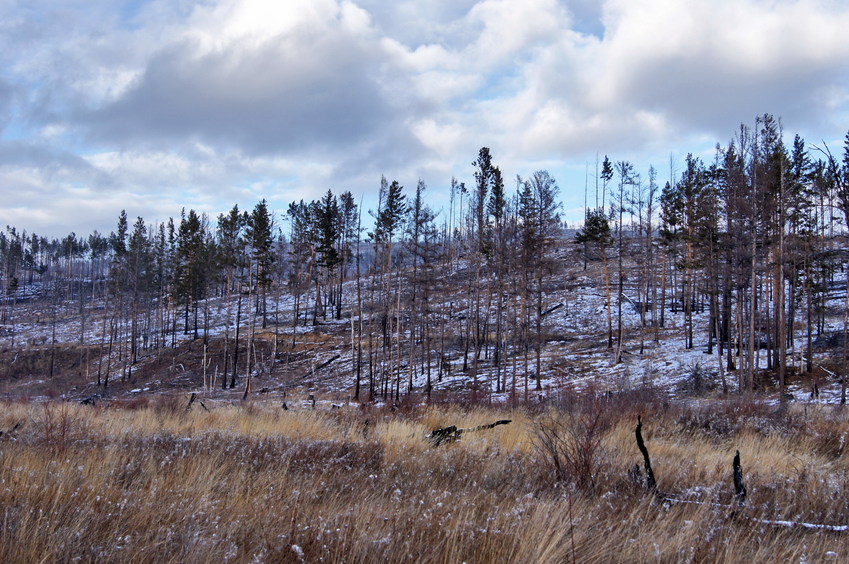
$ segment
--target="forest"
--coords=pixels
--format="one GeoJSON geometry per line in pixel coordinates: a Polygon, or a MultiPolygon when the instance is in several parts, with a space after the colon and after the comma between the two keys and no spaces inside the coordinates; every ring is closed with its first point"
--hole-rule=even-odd
{"type": "Polygon", "coordinates": [[[564,228],[558,182],[544,169],[508,185],[489,147],[479,149],[468,183],[452,179],[448,210],[432,210],[423,180],[413,190],[381,177],[377,209],[365,210],[350,191],[292,203],[279,215],[263,199],[250,210],[233,209],[213,219],[190,208],[171,221],[152,224],[120,212],[115,231],[50,240],[9,225],[0,236],[2,299],[0,306],[0,557],[3,561],[364,562],[844,561],[849,528],[846,387],[849,310],[846,266],[849,219],[849,132],[839,159],[826,144],[808,146],[798,134],[788,147],[780,120],[765,114],[738,131],[708,159],[690,154],[662,185],[653,166],[642,176],[630,161],[600,158],[595,181],[585,184],[585,220],[577,231],[564,228]]]}
{"type": "Polygon", "coordinates": [[[249,212],[236,206],[214,219],[185,208],[177,218],[153,225],[120,213],[115,231],[50,240],[9,225],[0,236],[2,311],[0,326],[7,379],[28,378],[36,365],[46,380],[75,374],[64,385],[104,394],[118,382],[132,382],[150,361],[171,354],[183,348],[183,371],[192,357],[195,388],[252,391],[252,379],[264,377],[282,392],[294,387],[293,373],[318,372],[326,357],[315,356],[296,370],[291,364],[294,352],[305,353],[304,336],[333,343],[332,362],[345,365],[343,381],[328,386],[355,401],[398,401],[412,393],[429,400],[435,390],[524,401],[545,387],[551,346],[558,338],[557,314],[568,309],[582,288],[590,288],[604,300],[599,325],[570,328],[602,342],[610,365],[622,363],[624,353],[642,355],[648,346],[662,346],[670,332],[683,337],[685,350],[703,346],[723,393],[773,389],[784,399],[789,378],[816,373],[841,382],[841,402],[845,402],[844,365],[847,357],[846,226],[849,222],[849,133],[840,159],[827,145],[808,145],[798,134],[788,147],[780,119],[767,114],[738,129],[708,162],[691,154],[662,187],[653,166],[642,176],[630,161],[604,158],[594,183],[585,186],[586,220],[574,236],[563,228],[558,182],[545,169],[507,183],[489,148],[483,147],[471,165],[473,181],[451,180],[449,209],[431,210],[424,180],[410,189],[381,177],[378,209],[364,211],[350,191],[292,203],[279,215],[263,199],[249,212]],[[39,358],[16,364],[12,360],[29,354],[39,358]]]}

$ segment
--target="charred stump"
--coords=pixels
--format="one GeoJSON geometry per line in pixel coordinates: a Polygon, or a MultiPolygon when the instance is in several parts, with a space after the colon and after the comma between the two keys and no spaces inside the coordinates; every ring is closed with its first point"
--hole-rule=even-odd
{"type": "Polygon", "coordinates": [[[635,433],[637,445],[644,459],[644,466],[646,474],[646,479],[645,483],[646,489],[653,493],[656,493],[657,489],[656,481],[654,476],[648,451],[644,442],[641,431],[642,427],[641,417],[638,415],[638,424],[635,430],[635,433]]]}
{"type": "Polygon", "coordinates": [[[735,498],[739,506],[744,506],[746,499],[747,491],[743,481],[743,474],[740,459],[740,455],[739,450],[737,450],[733,459],[733,479],[735,491],[735,498]]]}

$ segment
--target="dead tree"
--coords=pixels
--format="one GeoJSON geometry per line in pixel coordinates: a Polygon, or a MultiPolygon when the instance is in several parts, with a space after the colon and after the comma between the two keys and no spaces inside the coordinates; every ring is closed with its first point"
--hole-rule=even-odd
{"type": "Polygon", "coordinates": [[[649,454],[644,442],[641,431],[642,427],[641,417],[638,415],[638,425],[636,426],[635,433],[637,445],[644,459],[644,466],[646,474],[646,479],[645,483],[646,489],[654,493],[657,492],[656,482],[651,465],[649,454]]]}
{"type": "Polygon", "coordinates": [[[745,505],[747,491],[743,481],[743,474],[740,459],[740,455],[739,450],[737,450],[733,459],[733,479],[735,491],[735,498],[739,506],[745,505]]]}

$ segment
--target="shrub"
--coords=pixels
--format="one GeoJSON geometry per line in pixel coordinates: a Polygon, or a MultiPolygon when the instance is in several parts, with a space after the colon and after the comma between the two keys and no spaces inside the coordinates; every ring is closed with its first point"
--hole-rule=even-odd
{"type": "Polygon", "coordinates": [[[606,400],[595,395],[589,395],[575,401],[570,408],[563,410],[552,410],[542,415],[536,423],[532,439],[535,451],[547,464],[553,474],[555,481],[572,483],[580,489],[594,489],[597,472],[604,459],[602,442],[612,423],[611,412],[606,405],[606,400]]]}

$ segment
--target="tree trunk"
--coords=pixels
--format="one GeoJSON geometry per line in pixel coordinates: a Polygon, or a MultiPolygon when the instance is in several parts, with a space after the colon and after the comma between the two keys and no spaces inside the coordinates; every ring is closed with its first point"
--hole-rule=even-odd
{"type": "Polygon", "coordinates": [[[232,370],[229,387],[231,389],[235,389],[237,376],[239,353],[239,343],[241,319],[242,299],[241,289],[237,298],[237,307],[234,342],[233,353],[233,361],[232,370]]]}

